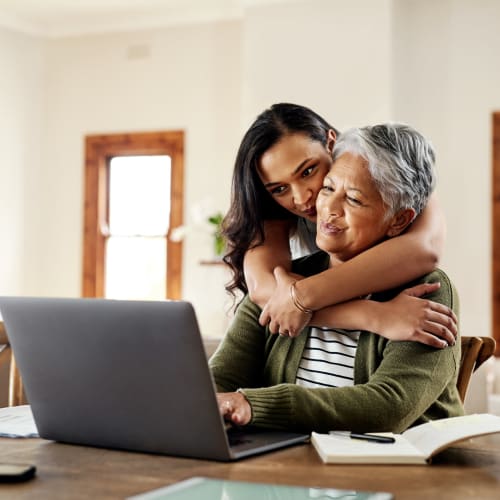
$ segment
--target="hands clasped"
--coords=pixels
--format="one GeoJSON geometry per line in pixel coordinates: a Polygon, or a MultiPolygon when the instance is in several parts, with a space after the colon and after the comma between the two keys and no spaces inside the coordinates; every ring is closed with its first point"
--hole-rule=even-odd
{"type": "MultiPolygon", "coordinates": [[[[440,286],[440,282],[421,284],[404,290],[394,298],[386,302],[378,302],[377,309],[373,311],[372,325],[377,325],[371,331],[391,340],[404,341],[416,341],[437,348],[443,348],[454,344],[458,331],[457,318],[453,310],[445,305],[421,297],[436,291],[440,286]]],[[[258,322],[263,326],[268,325],[270,332],[274,334],[278,333],[282,336],[296,337],[311,322],[312,314],[302,311],[294,302],[290,289],[298,277],[288,273],[281,267],[277,267],[274,272],[276,283],[275,292],[263,309],[258,322]]],[[[323,326],[336,327],[329,324],[323,326]]]]}
{"type": "Polygon", "coordinates": [[[276,281],[276,288],[272,296],[263,309],[258,322],[263,326],[268,325],[271,333],[278,333],[283,336],[297,337],[308,324],[311,319],[311,315],[298,309],[294,304],[290,292],[291,286],[296,280],[298,276],[288,273],[281,267],[275,267],[274,274],[276,281]]]}
{"type": "Polygon", "coordinates": [[[449,307],[431,300],[419,298],[422,296],[434,292],[440,287],[440,283],[425,283],[406,289],[390,301],[379,304],[384,311],[380,314],[378,333],[391,340],[398,340],[417,341],[438,348],[454,345],[458,331],[457,325],[458,321],[456,315],[449,307]]]}

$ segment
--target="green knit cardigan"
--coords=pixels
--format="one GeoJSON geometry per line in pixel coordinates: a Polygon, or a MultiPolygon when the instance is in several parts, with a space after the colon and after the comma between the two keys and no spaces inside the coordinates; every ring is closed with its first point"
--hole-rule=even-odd
{"type": "MultiPolygon", "coordinates": [[[[309,331],[308,327],[295,339],[272,334],[258,322],[261,309],[246,297],[238,308],[232,323],[219,347],[210,360],[211,369],[219,392],[242,391],[251,405],[252,413],[251,425],[276,429],[325,432],[333,429],[363,432],[390,431],[399,433],[411,426],[431,420],[463,415],[464,411],[456,386],[460,357],[460,337],[452,348],[437,349],[415,342],[391,341],[370,332],[361,332],[355,357],[353,386],[334,388],[305,388],[295,384],[296,376],[309,331]]],[[[439,269],[399,289],[372,295],[371,300],[386,301],[404,289],[419,283],[440,281],[441,287],[426,298],[447,305],[458,315],[458,303],[456,291],[446,274],[439,269]]],[[[328,268],[328,256],[322,251],[294,262],[293,271],[307,277],[328,268]]]]}

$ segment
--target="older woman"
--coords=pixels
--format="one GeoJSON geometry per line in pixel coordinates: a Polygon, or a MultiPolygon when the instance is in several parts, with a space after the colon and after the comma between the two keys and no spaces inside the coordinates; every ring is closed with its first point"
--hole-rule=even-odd
{"type": "MultiPolygon", "coordinates": [[[[460,350],[459,343],[440,351],[415,342],[395,342],[364,331],[353,332],[329,327],[334,321],[320,312],[314,316],[305,332],[296,338],[271,335],[269,328],[259,325],[260,308],[246,297],[240,306],[223,342],[211,360],[211,366],[217,386],[220,409],[225,419],[239,425],[250,424],[268,428],[323,432],[333,429],[348,429],[358,431],[402,431],[410,426],[431,420],[464,414],[456,387],[460,350]]],[[[340,136],[334,149],[334,160],[317,200],[317,244],[322,251],[294,262],[293,272],[306,276],[337,266],[382,241],[404,232],[424,206],[434,187],[434,153],[430,145],[418,132],[404,125],[379,125],[348,131],[340,136]]],[[[429,299],[455,310],[458,305],[455,290],[444,272],[437,270],[407,285],[429,287],[429,299]]],[[[401,293],[401,288],[363,298],[374,310],[401,293]]],[[[289,289],[294,302],[301,307],[293,282],[289,289]]],[[[343,322],[336,316],[335,325],[343,322]]]]}

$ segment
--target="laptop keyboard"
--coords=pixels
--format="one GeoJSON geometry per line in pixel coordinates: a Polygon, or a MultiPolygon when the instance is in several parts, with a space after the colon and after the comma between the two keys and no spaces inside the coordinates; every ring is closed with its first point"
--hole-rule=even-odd
{"type": "Polygon", "coordinates": [[[253,441],[249,437],[248,432],[246,432],[242,429],[235,427],[229,427],[226,431],[228,437],[229,445],[232,446],[236,446],[250,443],[253,441]]]}

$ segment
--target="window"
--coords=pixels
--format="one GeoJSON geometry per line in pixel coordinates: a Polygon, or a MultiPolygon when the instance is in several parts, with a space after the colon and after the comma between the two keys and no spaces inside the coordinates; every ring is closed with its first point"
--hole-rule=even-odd
{"type": "Polygon", "coordinates": [[[183,188],[183,132],[176,131],[152,133],[87,136],[86,141],[84,250],[83,263],[83,296],[94,297],[141,299],[181,298],[182,243],[169,241],[170,230],[182,224],[183,188]]]}

